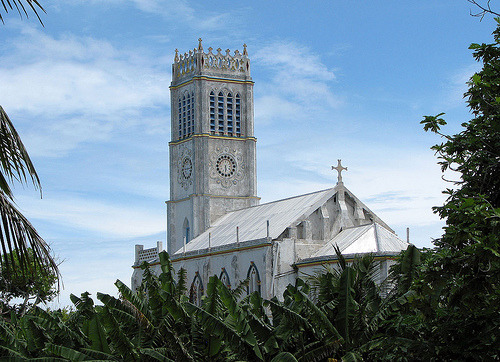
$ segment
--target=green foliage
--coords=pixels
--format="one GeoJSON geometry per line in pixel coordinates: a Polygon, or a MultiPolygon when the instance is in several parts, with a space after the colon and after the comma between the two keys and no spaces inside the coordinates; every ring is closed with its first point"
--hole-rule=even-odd
{"type": "Polygon", "coordinates": [[[47,261],[42,264],[44,270],[39,270],[39,265],[35,264],[33,253],[32,249],[27,249],[26,253],[29,263],[26,267],[34,272],[24,273],[20,265],[22,263],[17,252],[0,256],[4,259],[4,265],[6,265],[5,259],[10,260],[10,268],[0,268],[0,304],[3,310],[2,314],[10,313],[11,310],[17,310],[18,313],[23,314],[30,308],[41,302],[47,302],[52,300],[58,293],[58,279],[56,274],[47,261]],[[13,303],[15,298],[17,298],[18,303],[13,303]]]}
{"type": "Polygon", "coordinates": [[[500,302],[499,297],[500,265],[500,50],[500,19],[494,33],[494,44],[471,44],[474,58],[484,64],[482,70],[472,76],[468,84],[469,88],[465,95],[474,119],[462,124],[463,131],[454,135],[446,135],[440,131],[446,124],[441,114],[423,118],[424,130],[436,133],[445,140],[432,148],[437,154],[442,171],[457,175],[452,187],[444,191],[448,197],[444,205],[433,209],[446,221],[443,236],[435,241],[437,249],[419,251],[409,249],[402,257],[400,262],[391,272],[395,286],[391,298],[409,297],[398,313],[385,314],[380,335],[367,343],[364,351],[371,359],[414,360],[499,360],[500,341],[498,337],[500,326],[500,302]]]}

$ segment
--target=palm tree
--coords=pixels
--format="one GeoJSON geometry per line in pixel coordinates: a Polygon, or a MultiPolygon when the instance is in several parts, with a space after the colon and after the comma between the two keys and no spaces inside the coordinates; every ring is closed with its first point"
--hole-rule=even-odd
{"type": "Polygon", "coordinates": [[[0,267],[5,268],[8,274],[9,268],[20,267],[23,275],[32,276],[38,273],[43,273],[48,269],[52,269],[59,278],[59,273],[57,265],[50,253],[50,248],[37,232],[33,226],[19,211],[14,205],[14,199],[10,184],[16,181],[22,184],[32,183],[35,189],[42,191],[39,178],[21,139],[8,116],[0,105],[0,237],[0,267]],[[16,254],[18,262],[13,259],[16,254]]]}
{"type": "MultiPolygon", "coordinates": [[[[22,184],[32,183],[35,189],[42,191],[39,178],[21,139],[4,109],[0,105],[0,215],[1,219],[0,228],[0,267],[5,268],[7,272],[16,265],[20,268],[23,275],[30,276],[45,272],[47,268],[55,273],[59,279],[60,274],[56,263],[50,253],[50,248],[37,232],[30,222],[21,214],[14,205],[14,200],[10,184],[16,181],[22,184]],[[14,255],[18,257],[19,262],[15,264],[14,255]],[[32,249],[32,253],[28,253],[28,249],[32,249]]],[[[0,0],[3,10],[7,13],[12,10],[16,9],[20,15],[24,14],[28,17],[27,9],[31,9],[42,24],[38,11],[46,12],[37,0],[0,0]]],[[[3,23],[2,13],[0,11],[0,19],[3,23]]]]}

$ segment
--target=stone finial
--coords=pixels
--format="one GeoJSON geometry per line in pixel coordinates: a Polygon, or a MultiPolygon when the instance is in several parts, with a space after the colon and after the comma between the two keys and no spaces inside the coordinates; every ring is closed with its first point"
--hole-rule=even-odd
{"type": "Polygon", "coordinates": [[[222,50],[220,47],[217,49],[218,54],[220,54],[222,50]]]}
{"type": "Polygon", "coordinates": [[[198,39],[199,43],[198,45],[198,49],[201,53],[203,51],[202,40],[202,38],[200,38],[198,39]]]}
{"type": "Polygon", "coordinates": [[[175,53],[174,62],[178,62],[179,60],[178,49],[175,49],[175,53]]]}
{"type": "Polygon", "coordinates": [[[226,49],[226,55],[229,56],[230,56],[230,49],[226,49]]]}
{"type": "Polygon", "coordinates": [[[243,44],[244,49],[243,52],[243,56],[248,56],[247,47],[247,45],[245,44],[243,44]]]}
{"type": "Polygon", "coordinates": [[[347,171],[347,167],[343,167],[341,164],[341,160],[339,158],[338,160],[338,165],[336,167],[332,166],[332,170],[337,170],[338,174],[338,179],[337,184],[343,184],[342,179],[341,173],[344,169],[345,170],[347,171]]]}
{"type": "Polygon", "coordinates": [[[208,48],[209,53],[212,53],[213,48],[211,47],[208,48]]]}

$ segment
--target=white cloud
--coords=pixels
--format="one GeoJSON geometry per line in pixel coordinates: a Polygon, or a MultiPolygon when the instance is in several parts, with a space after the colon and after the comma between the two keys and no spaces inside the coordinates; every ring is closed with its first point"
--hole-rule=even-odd
{"type": "Polygon", "coordinates": [[[165,91],[171,76],[154,68],[151,60],[139,57],[131,52],[120,51],[107,42],[90,38],[82,38],[67,36],[56,39],[33,29],[27,29],[22,39],[15,39],[0,59],[0,81],[3,85],[0,91],[0,97],[4,106],[11,111],[25,111],[36,115],[91,114],[101,114],[108,115],[127,110],[157,105],[166,105],[168,101],[165,91]]]}
{"type": "Polygon", "coordinates": [[[313,51],[306,47],[292,42],[281,42],[277,41],[260,49],[252,56],[252,60],[257,63],[259,67],[270,70],[271,80],[259,80],[259,91],[263,96],[257,96],[255,101],[256,105],[256,119],[258,123],[260,117],[266,121],[276,118],[281,111],[281,119],[321,119],[333,109],[337,108],[342,102],[338,96],[331,90],[331,85],[335,78],[334,70],[329,69],[313,51]]]}
{"type": "Polygon", "coordinates": [[[413,240],[419,246],[430,246],[430,241],[419,239],[423,229],[429,227],[436,231],[435,238],[440,236],[439,229],[443,223],[432,211],[433,206],[442,205],[445,198],[441,191],[450,186],[441,179],[441,172],[431,151],[408,148],[398,150],[396,145],[383,145],[373,140],[367,143],[355,138],[336,138],[335,129],[329,134],[315,137],[314,142],[306,136],[301,140],[295,140],[266,148],[259,153],[259,166],[266,171],[265,178],[259,178],[260,195],[265,202],[298,195],[332,187],[336,184],[337,176],[336,171],[331,171],[331,165],[336,165],[338,157],[342,159],[342,164],[349,169],[342,174],[344,185],[391,227],[399,232],[401,237],[405,239],[404,230],[408,227],[413,230],[420,230],[413,240]],[[278,149],[280,162],[276,162],[278,149]]]}
{"type": "Polygon", "coordinates": [[[228,26],[228,23],[233,21],[234,15],[228,12],[218,13],[208,10],[198,11],[190,5],[188,1],[182,0],[132,0],[133,3],[142,11],[161,15],[169,20],[177,22],[197,30],[209,31],[223,28],[228,26]]]}
{"type": "Polygon", "coordinates": [[[15,116],[16,124],[21,124],[20,128],[33,156],[50,156],[63,155],[82,142],[101,142],[107,140],[117,128],[122,128],[150,122],[155,128],[158,122],[157,118],[148,118],[145,109],[163,107],[166,114],[169,105],[168,88],[170,76],[167,70],[157,68],[158,60],[139,55],[137,51],[118,49],[107,41],[85,37],[66,35],[55,38],[29,27],[22,29],[23,35],[4,45],[0,61],[0,98],[3,106],[11,117],[15,116]]]}
{"type": "Polygon", "coordinates": [[[319,57],[308,48],[292,42],[275,42],[260,49],[252,58],[257,61],[266,66],[272,66],[279,70],[281,75],[281,71],[297,76],[305,77],[309,78],[331,80],[335,79],[334,73],[325,66],[321,61],[319,57]]]}
{"type": "Polygon", "coordinates": [[[467,91],[468,87],[467,83],[470,79],[474,73],[478,72],[481,68],[481,63],[473,63],[458,70],[447,79],[447,82],[444,86],[444,96],[442,97],[442,101],[438,103],[440,109],[444,108],[445,109],[459,107],[463,107],[465,102],[464,101],[464,93],[467,91]]]}
{"type": "Polygon", "coordinates": [[[139,206],[137,199],[130,203],[118,202],[114,203],[107,201],[62,194],[55,194],[48,196],[44,196],[43,200],[38,200],[31,197],[20,197],[18,200],[27,218],[53,222],[85,231],[92,231],[101,233],[105,237],[136,237],[161,232],[165,227],[165,217],[161,209],[164,205],[159,204],[159,208],[139,206]]]}

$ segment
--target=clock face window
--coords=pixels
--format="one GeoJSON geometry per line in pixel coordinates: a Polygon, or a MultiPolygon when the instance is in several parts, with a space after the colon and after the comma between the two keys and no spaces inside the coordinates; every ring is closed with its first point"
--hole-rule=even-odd
{"type": "Polygon", "coordinates": [[[216,165],[216,169],[218,173],[220,176],[228,178],[233,176],[236,170],[236,163],[233,157],[229,155],[222,155],[218,157],[216,165]]]}
{"type": "Polygon", "coordinates": [[[192,173],[192,162],[190,158],[186,157],[183,161],[182,164],[182,170],[181,168],[182,177],[187,180],[188,179],[191,177],[192,173]]]}

